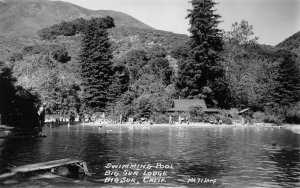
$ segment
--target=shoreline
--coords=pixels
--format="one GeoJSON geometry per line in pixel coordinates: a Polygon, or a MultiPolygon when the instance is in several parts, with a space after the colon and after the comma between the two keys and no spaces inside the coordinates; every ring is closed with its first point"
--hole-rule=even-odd
{"type": "Polygon", "coordinates": [[[184,123],[178,124],[180,123],[170,124],[166,124],[168,123],[162,124],[150,124],[146,123],[144,124],[136,123],[130,124],[132,123],[122,123],[124,124],[116,123],[118,124],[102,123],[98,125],[97,126],[97,122],[90,122],[86,123],[80,123],[80,125],[87,126],[111,127],[116,126],[140,127],[188,127],[209,128],[237,128],[247,128],[251,127],[260,128],[283,129],[288,130],[294,132],[292,133],[300,134],[300,124],[290,124],[276,125],[269,123],[264,123],[244,124],[239,123],[231,124],[216,124],[197,122],[199,123],[192,123],[186,124],[188,123],[184,123]]]}
{"type": "Polygon", "coordinates": [[[109,123],[101,122],[103,123],[93,122],[88,122],[86,123],[80,123],[80,125],[87,126],[103,126],[107,127],[112,126],[150,126],[157,127],[162,126],[166,126],[170,127],[172,126],[176,127],[180,126],[185,127],[263,127],[280,128],[284,128],[296,130],[296,129],[300,129],[300,124],[296,124],[294,125],[290,124],[276,125],[269,123],[264,123],[244,124],[239,123],[231,124],[215,124],[199,122],[195,123],[177,123],[171,124],[165,123],[161,124],[137,123],[121,123],[123,124],[117,123],[109,123]]]}

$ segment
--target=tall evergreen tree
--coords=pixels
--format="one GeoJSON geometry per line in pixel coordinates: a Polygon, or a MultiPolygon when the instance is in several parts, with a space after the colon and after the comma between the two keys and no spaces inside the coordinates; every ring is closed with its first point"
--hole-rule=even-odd
{"type": "Polygon", "coordinates": [[[282,107],[287,107],[293,105],[295,105],[299,100],[300,102],[300,74],[299,65],[297,65],[296,56],[296,55],[289,51],[285,50],[281,50],[277,52],[282,55],[282,60],[279,64],[277,72],[277,75],[274,81],[275,81],[275,85],[274,89],[272,93],[272,98],[274,103],[279,105],[282,107]]]}
{"type": "Polygon", "coordinates": [[[213,83],[219,78],[223,76],[223,70],[220,64],[220,53],[223,49],[222,35],[221,31],[217,28],[220,16],[216,14],[213,8],[216,3],[211,0],[191,0],[193,9],[189,11],[187,18],[189,18],[191,26],[189,30],[191,34],[191,40],[190,44],[192,49],[188,59],[184,61],[180,64],[178,81],[177,84],[177,88],[182,91],[181,93],[182,97],[189,98],[205,98],[210,99],[207,102],[212,104],[216,90],[213,83]]]}
{"type": "Polygon", "coordinates": [[[128,91],[129,85],[129,71],[125,65],[119,62],[113,66],[113,70],[114,74],[112,78],[112,82],[109,87],[108,92],[109,90],[109,100],[108,109],[113,109],[113,106],[114,108],[116,102],[119,101],[123,93],[126,93],[124,92],[128,91]]]}
{"type": "Polygon", "coordinates": [[[81,62],[84,91],[83,97],[85,101],[86,106],[95,111],[103,110],[109,100],[109,95],[108,88],[111,83],[111,79],[113,74],[112,67],[112,54],[111,45],[109,41],[107,29],[115,26],[112,18],[108,17],[102,19],[92,19],[88,22],[84,31],[83,32],[82,47],[80,56],[81,62]]]}

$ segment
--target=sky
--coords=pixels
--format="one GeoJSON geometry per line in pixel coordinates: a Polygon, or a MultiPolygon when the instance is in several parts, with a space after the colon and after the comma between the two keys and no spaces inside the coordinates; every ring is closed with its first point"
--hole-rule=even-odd
{"type": "MultiPolygon", "coordinates": [[[[249,22],[249,24],[253,26],[255,36],[259,37],[259,44],[275,45],[282,41],[296,32],[300,31],[300,0],[214,0],[218,3],[215,8],[217,13],[221,16],[219,28],[229,32],[234,22],[239,22],[244,19],[249,22]]],[[[186,18],[188,13],[187,9],[191,9],[190,0],[62,0],[93,10],[114,10],[123,12],[130,15],[148,25],[156,29],[175,32],[174,33],[188,34],[189,22],[186,18]]]]}

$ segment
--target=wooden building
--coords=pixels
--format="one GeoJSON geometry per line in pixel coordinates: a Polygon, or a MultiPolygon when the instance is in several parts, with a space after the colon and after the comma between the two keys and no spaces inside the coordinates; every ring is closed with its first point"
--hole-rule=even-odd
{"type": "Polygon", "coordinates": [[[207,108],[207,106],[204,99],[174,99],[173,108],[167,110],[167,112],[188,112],[191,107],[196,106],[201,106],[205,114],[206,113],[220,113],[220,110],[218,109],[207,108]]]}

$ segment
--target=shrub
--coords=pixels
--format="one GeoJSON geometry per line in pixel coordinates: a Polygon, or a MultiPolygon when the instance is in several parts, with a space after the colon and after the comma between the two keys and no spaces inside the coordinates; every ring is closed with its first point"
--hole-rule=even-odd
{"type": "Polygon", "coordinates": [[[189,115],[192,117],[202,117],[204,116],[204,112],[202,107],[199,105],[195,106],[193,106],[189,108],[189,115]]]}
{"type": "Polygon", "coordinates": [[[189,120],[189,121],[195,123],[202,122],[205,120],[201,117],[191,117],[189,120]]]}
{"type": "Polygon", "coordinates": [[[206,122],[216,122],[217,120],[217,123],[220,118],[219,115],[211,114],[210,115],[206,115],[204,118],[206,122]]]}
{"type": "Polygon", "coordinates": [[[299,124],[300,122],[300,102],[298,102],[295,106],[288,109],[286,113],[285,121],[288,123],[299,124]]]}
{"type": "Polygon", "coordinates": [[[233,123],[231,119],[226,117],[222,119],[223,124],[231,125],[233,123]]]}
{"type": "Polygon", "coordinates": [[[167,115],[163,114],[158,114],[156,115],[152,115],[150,119],[152,119],[155,124],[160,124],[169,123],[169,117],[167,115]]]}
{"type": "Polygon", "coordinates": [[[263,112],[257,111],[259,112],[255,112],[253,115],[253,119],[256,121],[254,122],[264,122],[265,121],[267,117],[266,116],[263,112]]]}
{"type": "Polygon", "coordinates": [[[281,117],[276,116],[272,114],[271,114],[267,115],[267,116],[264,122],[267,123],[282,124],[283,120],[281,117]]]}
{"type": "Polygon", "coordinates": [[[199,105],[195,106],[190,107],[188,113],[190,117],[189,120],[191,122],[201,122],[205,121],[205,114],[202,107],[199,105]]]}

